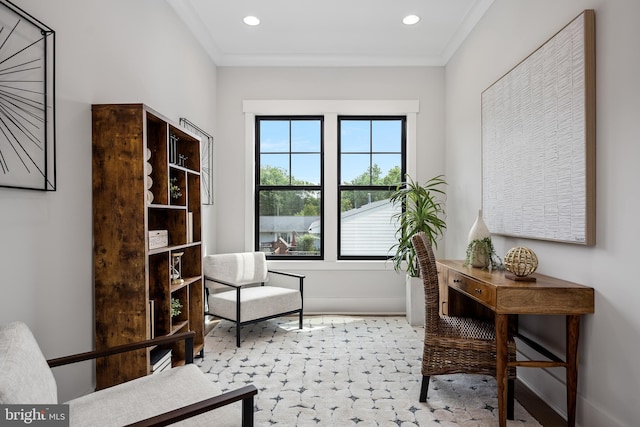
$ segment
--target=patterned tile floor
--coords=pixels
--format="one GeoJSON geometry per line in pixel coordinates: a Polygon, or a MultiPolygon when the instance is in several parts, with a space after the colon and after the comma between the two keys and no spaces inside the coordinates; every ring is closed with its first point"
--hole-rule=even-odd
{"type": "MultiPolygon", "coordinates": [[[[471,375],[453,375],[433,377],[431,381],[428,402],[418,402],[421,375],[422,331],[413,328],[401,317],[307,316],[302,330],[298,329],[297,318],[280,318],[242,328],[241,347],[235,347],[235,327],[232,322],[222,321],[206,337],[204,359],[198,362],[202,370],[225,391],[252,383],[258,388],[255,417],[257,426],[421,426],[449,426],[480,427],[497,425],[497,401],[495,380],[491,377],[471,375]]],[[[509,426],[540,426],[516,401],[515,420],[508,422],[509,426]]]]}

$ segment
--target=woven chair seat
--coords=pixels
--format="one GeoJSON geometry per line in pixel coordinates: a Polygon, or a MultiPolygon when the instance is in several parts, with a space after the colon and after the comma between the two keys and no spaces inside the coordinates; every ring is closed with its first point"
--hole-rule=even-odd
{"type": "MultiPolygon", "coordinates": [[[[437,333],[425,332],[423,362],[422,373],[427,376],[460,373],[480,374],[496,376],[496,352],[495,329],[493,323],[477,319],[445,316],[439,319],[437,333]]],[[[514,339],[509,339],[508,344],[510,360],[514,362],[516,349],[514,339]]],[[[514,379],[517,371],[512,366],[509,370],[509,378],[514,379]]]]}
{"type": "Polygon", "coordinates": [[[459,339],[470,339],[490,341],[495,342],[495,328],[493,323],[486,321],[472,318],[462,317],[445,316],[444,318],[439,318],[436,331],[436,335],[459,339]]]}

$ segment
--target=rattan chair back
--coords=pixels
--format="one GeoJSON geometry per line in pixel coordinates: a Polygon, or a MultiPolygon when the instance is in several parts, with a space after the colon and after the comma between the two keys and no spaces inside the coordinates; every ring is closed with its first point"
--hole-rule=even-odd
{"type": "Polygon", "coordinates": [[[420,232],[412,237],[412,243],[417,256],[420,274],[423,281],[425,297],[425,332],[430,333],[436,333],[438,328],[439,318],[439,284],[435,259],[431,244],[427,236],[424,232],[420,232]]]}

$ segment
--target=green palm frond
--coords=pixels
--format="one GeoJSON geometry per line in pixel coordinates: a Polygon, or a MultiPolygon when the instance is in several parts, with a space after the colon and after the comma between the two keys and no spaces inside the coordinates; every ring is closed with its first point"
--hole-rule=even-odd
{"type": "Polygon", "coordinates": [[[399,212],[393,215],[393,219],[398,221],[399,227],[395,234],[398,242],[389,249],[396,252],[392,258],[395,271],[402,271],[405,261],[407,273],[414,277],[418,276],[418,268],[413,247],[411,241],[412,236],[421,231],[425,233],[433,246],[437,248],[437,239],[442,236],[446,226],[443,199],[446,195],[445,191],[440,188],[447,184],[443,175],[439,175],[427,181],[423,186],[407,175],[407,181],[398,185],[390,200],[394,206],[401,205],[403,209],[399,212]]]}

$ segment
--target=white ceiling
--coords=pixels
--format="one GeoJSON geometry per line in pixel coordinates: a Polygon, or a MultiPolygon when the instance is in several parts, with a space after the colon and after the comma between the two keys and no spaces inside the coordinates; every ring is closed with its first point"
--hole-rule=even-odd
{"type": "Polygon", "coordinates": [[[494,0],[220,0],[166,0],[191,30],[218,66],[444,66],[494,0]],[[412,26],[402,24],[402,18],[410,13],[421,17],[420,23],[412,26]],[[260,18],[261,24],[255,27],[246,26],[241,19],[249,14],[260,18]]]}

